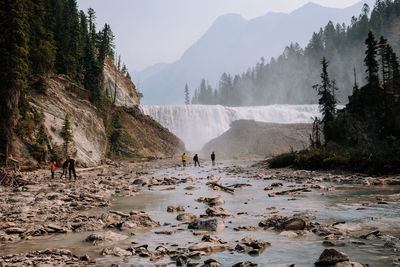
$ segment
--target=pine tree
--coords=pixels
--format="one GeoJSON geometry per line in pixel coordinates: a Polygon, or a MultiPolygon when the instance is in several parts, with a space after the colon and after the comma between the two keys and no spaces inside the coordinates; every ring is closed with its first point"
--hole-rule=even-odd
{"type": "Polygon", "coordinates": [[[378,61],[377,63],[376,57],[378,53],[378,44],[372,31],[369,31],[368,36],[368,37],[365,41],[366,47],[367,45],[367,49],[365,52],[366,58],[365,56],[364,62],[367,68],[366,73],[368,74],[367,77],[368,83],[372,86],[378,86],[379,82],[378,74],[379,66],[378,61]]]}
{"type": "Polygon", "coordinates": [[[70,118],[69,114],[67,113],[65,116],[65,117],[62,129],[60,133],[60,134],[63,139],[63,151],[65,156],[67,156],[69,152],[70,146],[70,145],[73,141],[73,133],[71,125],[70,118]]]}
{"type": "Polygon", "coordinates": [[[317,84],[312,87],[317,90],[319,97],[320,95],[319,101],[320,109],[322,113],[323,117],[321,121],[323,124],[323,133],[325,138],[325,142],[328,142],[334,139],[334,134],[332,131],[331,123],[334,121],[336,114],[336,107],[337,101],[335,98],[334,91],[338,89],[335,86],[335,82],[330,80],[327,70],[328,66],[328,62],[324,56],[321,62],[322,67],[322,71],[320,76],[321,78],[321,84],[317,84]]]}
{"type": "Polygon", "coordinates": [[[28,54],[28,40],[27,8],[25,0],[4,0],[0,2],[0,59],[0,84],[1,88],[0,93],[1,94],[0,101],[0,152],[4,154],[7,162],[11,145],[11,141],[13,134],[13,130],[17,124],[18,120],[18,108],[21,95],[26,90],[27,86],[28,54]]]}
{"type": "MultiPolygon", "coordinates": [[[[98,33],[96,40],[96,46],[99,52],[99,54],[98,58],[99,62],[104,62],[105,57],[114,58],[114,47],[115,49],[114,40],[114,36],[111,30],[111,27],[107,24],[106,23],[103,29],[103,30],[98,33]]],[[[120,66],[118,68],[119,72],[120,70],[120,66]]],[[[119,63],[120,64],[120,60],[119,63]]]]}
{"type": "Polygon", "coordinates": [[[185,100],[185,104],[188,105],[190,104],[189,93],[189,88],[187,84],[185,86],[184,92],[185,100]]]}
{"type": "Polygon", "coordinates": [[[390,81],[389,58],[389,49],[387,41],[382,35],[380,38],[378,49],[378,53],[380,57],[381,69],[382,80],[385,91],[386,91],[390,81]]]}
{"type": "Polygon", "coordinates": [[[90,37],[93,42],[96,40],[96,29],[95,22],[96,18],[95,11],[91,8],[88,9],[88,13],[89,31],[90,37]]]}
{"type": "Polygon", "coordinates": [[[30,73],[33,75],[37,75],[44,76],[53,69],[55,61],[55,45],[51,26],[53,23],[53,19],[46,1],[44,0],[39,0],[33,1],[31,0],[27,2],[29,9],[29,57],[30,73]]]}
{"type": "Polygon", "coordinates": [[[397,56],[394,52],[391,52],[390,57],[390,64],[392,71],[392,89],[396,94],[400,94],[400,69],[399,62],[397,56]]]}

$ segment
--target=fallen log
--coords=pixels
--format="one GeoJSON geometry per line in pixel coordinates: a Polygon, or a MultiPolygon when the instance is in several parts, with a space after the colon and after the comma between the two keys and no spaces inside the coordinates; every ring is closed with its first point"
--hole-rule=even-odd
{"type": "Polygon", "coordinates": [[[21,173],[18,171],[12,171],[2,168],[0,170],[0,185],[5,186],[10,186],[17,187],[26,185],[31,184],[35,184],[35,182],[31,181],[28,180],[23,178],[21,173]]]}
{"type": "Polygon", "coordinates": [[[271,197],[275,197],[277,195],[284,195],[290,193],[301,191],[307,190],[309,187],[305,186],[307,187],[302,187],[290,189],[276,192],[269,193],[268,196],[271,197]]]}
{"type": "Polygon", "coordinates": [[[230,193],[234,193],[234,189],[224,186],[215,182],[209,182],[206,184],[212,187],[217,187],[226,192],[230,193]]]}

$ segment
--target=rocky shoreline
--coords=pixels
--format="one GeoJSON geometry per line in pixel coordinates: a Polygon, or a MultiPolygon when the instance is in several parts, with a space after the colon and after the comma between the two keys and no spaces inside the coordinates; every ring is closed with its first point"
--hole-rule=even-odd
{"type": "MultiPolygon", "coordinates": [[[[106,165],[97,168],[83,169],[78,172],[79,177],[76,182],[65,179],[50,180],[48,172],[42,170],[22,174],[27,184],[17,187],[0,186],[0,248],[12,244],[56,234],[95,232],[87,236],[82,236],[89,246],[101,246],[102,250],[97,257],[91,257],[85,254],[75,255],[66,248],[52,248],[24,253],[0,254],[0,266],[53,265],[69,265],[74,266],[103,265],[95,260],[108,255],[121,258],[121,262],[130,257],[137,257],[147,259],[151,265],[162,259],[167,259],[178,266],[221,266],[217,259],[209,258],[200,264],[200,258],[222,251],[228,251],[256,256],[261,254],[272,245],[268,240],[259,240],[253,232],[262,230],[276,232],[287,238],[293,238],[309,235],[316,235],[326,247],[341,247],[349,237],[351,230],[346,222],[320,223],[311,216],[282,215],[277,207],[268,207],[256,225],[239,225],[233,229],[238,232],[251,232],[248,236],[234,242],[227,242],[217,235],[229,226],[230,219],[247,213],[246,209],[235,214],[226,210],[224,206],[225,200],[221,193],[234,195],[243,188],[252,186],[252,180],[264,183],[265,198],[285,196],[294,201],[308,192],[325,192],[334,191],[337,186],[346,184],[363,186],[400,185],[400,176],[372,177],[356,174],[334,174],[326,172],[299,171],[287,169],[275,170],[267,169],[263,162],[243,167],[234,164],[218,168],[220,172],[224,172],[228,176],[240,176],[249,178],[249,183],[235,183],[223,184],[218,174],[200,178],[184,175],[178,177],[153,175],[160,169],[178,169],[176,161],[165,160],[142,163],[110,162],[106,165]],[[196,200],[207,207],[199,216],[186,211],[184,206],[169,206],[165,213],[176,214],[176,222],[159,222],[151,218],[145,211],[135,210],[124,212],[110,209],[110,204],[115,197],[133,196],[145,190],[158,191],[175,191],[176,187],[183,186],[188,195],[200,188],[196,183],[201,179],[209,190],[215,191],[215,196],[201,197],[196,200]],[[178,231],[191,231],[194,236],[199,236],[200,240],[185,247],[161,244],[153,250],[146,245],[134,244],[122,248],[113,244],[135,235],[136,231],[149,231],[163,226],[163,230],[157,230],[154,234],[172,236],[178,231]],[[284,189],[282,183],[289,183],[284,189]]],[[[348,256],[338,251],[329,249],[314,260],[316,266],[363,266],[358,263],[351,263],[348,256]]],[[[377,231],[364,233],[359,239],[370,240],[380,240],[397,254],[400,249],[400,240],[396,237],[377,231]]],[[[400,194],[394,194],[386,198],[377,199],[375,203],[362,203],[365,208],[372,204],[385,205],[389,202],[399,203],[400,194]]],[[[257,266],[253,263],[244,261],[233,266],[257,266]]],[[[392,264],[400,264],[400,254],[397,262],[392,264]]]]}

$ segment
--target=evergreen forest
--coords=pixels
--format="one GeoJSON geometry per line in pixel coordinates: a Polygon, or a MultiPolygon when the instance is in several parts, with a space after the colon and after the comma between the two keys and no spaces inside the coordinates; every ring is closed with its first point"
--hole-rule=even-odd
{"type": "Polygon", "coordinates": [[[204,79],[200,83],[199,87],[195,89],[191,104],[219,104],[227,106],[244,106],[278,104],[309,104],[318,103],[318,94],[312,87],[320,74],[320,62],[323,56],[329,63],[329,72],[337,90],[335,94],[338,103],[344,104],[348,103],[348,98],[352,93],[354,82],[363,84],[367,81],[364,74],[364,41],[370,29],[377,36],[384,36],[392,47],[394,52],[400,53],[400,0],[378,0],[372,10],[368,5],[364,5],[362,12],[358,17],[352,17],[350,26],[339,24],[335,25],[331,22],[313,34],[307,46],[303,50],[298,43],[292,43],[285,48],[283,54],[277,58],[273,58],[267,63],[263,57],[254,67],[241,74],[232,75],[227,73],[221,75],[218,85],[214,87],[204,79]]]}
{"type": "Polygon", "coordinates": [[[395,172],[400,172],[400,71],[398,58],[396,54],[382,35],[378,41],[371,30],[368,35],[365,41],[365,55],[364,60],[366,84],[361,87],[355,82],[352,88],[352,94],[346,107],[341,110],[336,110],[337,99],[335,93],[337,89],[334,81],[329,76],[329,63],[324,56],[321,62],[322,68],[320,76],[320,83],[313,86],[319,98],[318,102],[322,115],[322,119],[314,118],[313,131],[310,137],[311,147],[303,151],[284,154],[273,158],[270,163],[271,167],[293,166],[302,169],[338,169],[378,174],[395,172]]]}
{"type": "MultiPolygon", "coordinates": [[[[89,99],[93,104],[101,109],[107,100],[102,92],[104,75],[103,76],[104,61],[106,57],[114,59],[114,35],[108,23],[98,30],[96,26],[96,15],[94,10],[89,8],[87,12],[78,10],[76,0],[0,0],[0,7],[0,70],[0,84],[1,88],[0,107],[1,111],[0,124],[0,150],[7,159],[13,136],[28,137],[38,140],[45,139],[37,136],[31,136],[35,131],[35,125],[39,124],[41,115],[31,109],[29,101],[32,92],[46,94],[47,80],[50,74],[65,75],[80,87],[88,90],[89,99]]],[[[36,146],[44,146],[44,142],[35,142],[36,146]]],[[[126,77],[130,76],[125,67],[126,77]]]]}

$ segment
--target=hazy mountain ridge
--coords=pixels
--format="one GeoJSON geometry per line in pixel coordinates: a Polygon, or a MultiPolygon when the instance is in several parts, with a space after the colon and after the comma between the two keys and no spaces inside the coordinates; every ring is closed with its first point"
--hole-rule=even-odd
{"type": "MultiPolygon", "coordinates": [[[[272,57],[278,56],[290,42],[297,42],[303,46],[309,41],[311,35],[330,20],[336,23],[349,22],[352,16],[360,13],[364,1],[350,7],[342,9],[322,7],[316,4],[310,3],[289,14],[279,13],[268,13],[264,16],[248,20],[236,14],[230,14],[219,17],[202,37],[186,51],[179,60],[162,69],[145,79],[141,80],[144,96],[143,103],[148,104],[166,104],[183,103],[183,87],[187,81],[193,94],[193,86],[197,85],[202,77],[206,77],[213,86],[223,72],[236,73],[244,71],[249,67],[255,64],[261,57],[265,57],[267,61],[272,57]]],[[[135,75],[140,78],[148,69],[135,75]]]]}

